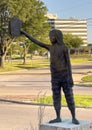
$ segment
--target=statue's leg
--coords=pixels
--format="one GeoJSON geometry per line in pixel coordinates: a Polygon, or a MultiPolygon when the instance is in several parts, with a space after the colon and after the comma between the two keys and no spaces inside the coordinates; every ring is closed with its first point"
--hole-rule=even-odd
{"type": "Polygon", "coordinates": [[[75,113],[75,104],[74,100],[72,87],[67,86],[69,87],[65,86],[67,87],[65,87],[64,85],[63,89],[67,103],[67,104],[72,116],[72,123],[77,124],[79,124],[79,122],[76,118],[75,113]]]}
{"type": "Polygon", "coordinates": [[[56,114],[56,119],[49,121],[49,123],[61,122],[60,114],[61,104],[61,88],[58,82],[53,82],[52,85],[53,99],[53,103],[56,114]]]}

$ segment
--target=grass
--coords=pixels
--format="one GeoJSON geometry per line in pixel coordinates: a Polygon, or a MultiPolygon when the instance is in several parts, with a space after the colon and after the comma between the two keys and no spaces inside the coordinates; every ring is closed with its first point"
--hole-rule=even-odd
{"type": "Polygon", "coordinates": [[[81,55],[71,55],[71,62],[72,64],[83,63],[87,62],[92,61],[92,56],[85,54],[87,55],[83,55],[79,54],[81,55]]]}
{"type": "MultiPolygon", "coordinates": [[[[36,68],[40,68],[49,67],[49,63],[50,65],[49,61],[50,60],[43,57],[33,56],[34,59],[33,60],[29,59],[27,59],[27,61],[26,65],[23,65],[23,60],[19,59],[20,60],[14,60],[16,61],[12,60],[12,62],[10,61],[5,62],[5,66],[4,69],[0,68],[0,72],[13,71],[19,70],[22,69],[27,69],[36,68]]],[[[92,61],[92,57],[88,55],[72,55],[71,58],[71,63],[74,64],[82,63],[92,61]]]]}
{"type": "Polygon", "coordinates": [[[92,75],[89,75],[84,77],[83,76],[82,81],[87,82],[92,82],[92,75]]]}
{"type": "MultiPolygon", "coordinates": [[[[92,107],[92,95],[74,95],[75,102],[76,106],[81,107],[92,107]]],[[[48,104],[52,105],[53,103],[52,96],[46,96],[42,98],[38,98],[36,101],[36,102],[44,104],[48,104]]],[[[67,105],[66,102],[64,95],[62,95],[62,105],[65,106],[67,105]]]]}
{"type": "Polygon", "coordinates": [[[35,60],[27,60],[26,64],[24,65],[22,60],[18,60],[10,62],[5,62],[4,68],[0,68],[0,72],[14,71],[24,69],[29,69],[36,68],[40,68],[49,67],[49,60],[47,59],[37,59],[35,60]]]}
{"type": "Polygon", "coordinates": [[[88,84],[86,83],[87,84],[83,83],[78,84],[78,86],[82,87],[80,86],[85,87],[92,87],[92,84],[88,82],[88,84]]]}

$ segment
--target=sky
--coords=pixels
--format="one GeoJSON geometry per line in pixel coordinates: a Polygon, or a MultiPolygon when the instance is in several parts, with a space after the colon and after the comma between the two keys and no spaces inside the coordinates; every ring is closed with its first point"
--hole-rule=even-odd
{"type": "Polygon", "coordinates": [[[92,0],[42,0],[46,6],[48,10],[48,13],[55,14],[59,15],[58,16],[58,18],[67,18],[65,19],[72,17],[74,17],[80,19],[87,19],[87,27],[88,33],[87,31],[88,35],[88,43],[92,43],[92,0]]]}

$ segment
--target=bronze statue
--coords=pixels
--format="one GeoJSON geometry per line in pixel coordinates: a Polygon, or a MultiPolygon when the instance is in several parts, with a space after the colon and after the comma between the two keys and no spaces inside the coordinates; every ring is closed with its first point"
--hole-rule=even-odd
{"type": "MultiPolygon", "coordinates": [[[[66,100],[68,105],[68,107],[71,113],[72,117],[72,123],[77,124],[79,124],[79,122],[76,118],[75,113],[75,105],[74,100],[72,86],[73,88],[73,83],[71,67],[70,59],[69,55],[69,51],[67,47],[64,43],[63,40],[63,35],[61,31],[56,29],[52,29],[49,34],[50,40],[52,44],[53,45],[49,45],[39,41],[32,37],[24,31],[20,31],[20,32],[33,42],[38,45],[46,49],[50,52],[50,62],[51,78],[52,87],[53,97],[53,102],[56,114],[56,119],[49,121],[49,123],[53,123],[60,122],[62,121],[60,117],[61,103],[61,88],[62,88],[65,95],[66,100]]],[[[12,33],[15,35],[18,35],[16,34],[12,33]]]]}

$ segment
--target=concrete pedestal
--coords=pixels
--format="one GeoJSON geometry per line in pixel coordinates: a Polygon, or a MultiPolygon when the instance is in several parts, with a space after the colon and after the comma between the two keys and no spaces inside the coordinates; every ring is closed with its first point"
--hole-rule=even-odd
{"type": "Polygon", "coordinates": [[[92,122],[90,121],[79,121],[80,123],[81,124],[77,125],[72,124],[71,120],[67,119],[62,119],[62,122],[60,123],[51,123],[53,124],[49,123],[44,123],[40,125],[40,130],[92,130],[92,122]]]}

